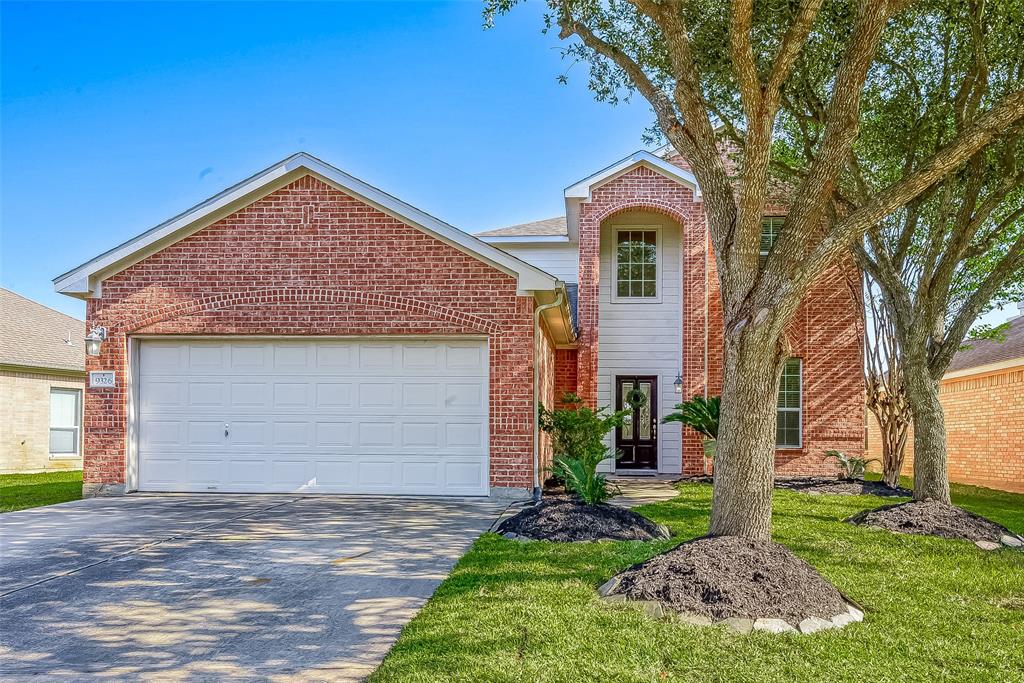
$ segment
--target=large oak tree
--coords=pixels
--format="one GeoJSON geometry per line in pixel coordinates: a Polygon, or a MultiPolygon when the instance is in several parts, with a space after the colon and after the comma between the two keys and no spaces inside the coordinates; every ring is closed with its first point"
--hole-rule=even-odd
{"type": "MultiPolygon", "coordinates": [[[[1024,116],[1024,92],[1017,91],[994,103],[909,172],[855,205],[837,211],[836,191],[846,181],[862,117],[862,95],[885,31],[894,17],[912,10],[910,0],[756,2],[748,0],[549,0],[548,26],[569,43],[565,53],[590,65],[590,85],[600,99],[613,100],[622,93],[637,92],[651,104],[659,130],[689,162],[700,184],[719,277],[724,320],[724,375],[710,534],[770,539],[776,417],[775,396],[788,349],[783,331],[815,279],[848,251],[854,240],[959,167],[1008,126],[1024,116]],[[820,93],[821,128],[805,158],[779,151],[776,138],[787,130],[784,100],[797,87],[820,93]],[[758,264],[762,216],[781,173],[788,179],[790,208],[783,229],[763,268],[758,264]],[[722,130],[742,148],[737,175],[731,177],[720,153],[722,130]]],[[[517,0],[489,0],[487,18],[509,10],[517,0]]]]}

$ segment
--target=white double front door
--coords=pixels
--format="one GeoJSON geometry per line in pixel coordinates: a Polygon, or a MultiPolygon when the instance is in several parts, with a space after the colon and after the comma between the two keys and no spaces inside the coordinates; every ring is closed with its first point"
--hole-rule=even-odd
{"type": "Polygon", "coordinates": [[[143,491],[182,492],[369,493],[423,495],[484,495],[488,494],[488,362],[486,341],[385,338],[349,339],[277,339],[187,340],[177,339],[139,341],[137,374],[137,487],[143,491]]]}

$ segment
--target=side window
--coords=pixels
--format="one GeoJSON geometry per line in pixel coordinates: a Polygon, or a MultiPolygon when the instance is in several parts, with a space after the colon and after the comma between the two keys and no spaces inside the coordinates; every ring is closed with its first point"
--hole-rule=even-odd
{"type": "Polygon", "coordinates": [[[776,446],[783,448],[799,448],[802,444],[802,364],[800,359],[792,358],[787,360],[780,380],[777,407],[777,431],[776,446]]]}
{"type": "Polygon", "coordinates": [[[765,217],[762,222],[759,255],[759,262],[762,268],[765,264],[769,254],[775,243],[785,221],[785,217],[765,217]]]}
{"type": "Polygon", "coordinates": [[[657,230],[633,230],[627,229],[616,231],[615,278],[615,294],[618,299],[632,298],[645,299],[654,299],[658,297],[657,230]]]}
{"type": "Polygon", "coordinates": [[[49,451],[51,456],[60,457],[77,457],[79,453],[81,417],[81,391],[73,389],[51,388],[50,397],[50,412],[49,451]]]}

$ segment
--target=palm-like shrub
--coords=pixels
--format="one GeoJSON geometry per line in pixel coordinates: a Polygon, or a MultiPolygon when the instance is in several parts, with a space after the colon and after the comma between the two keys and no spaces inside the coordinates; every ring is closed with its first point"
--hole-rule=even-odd
{"type": "Polygon", "coordinates": [[[703,435],[708,439],[716,440],[719,425],[720,397],[716,396],[710,397],[705,397],[697,395],[688,401],[675,405],[676,412],[671,413],[662,419],[662,423],[679,422],[703,435]]]}
{"type": "Polygon", "coordinates": [[[539,429],[551,435],[554,455],[552,474],[564,483],[566,490],[582,499],[585,503],[595,505],[604,501],[611,496],[606,477],[597,471],[598,464],[611,455],[604,439],[610,431],[621,424],[629,411],[610,412],[608,407],[593,410],[583,405],[581,399],[574,394],[566,394],[560,402],[567,407],[551,411],[539,405],[539,429]]]}
{"type": "Polygon", "coordinates": [[[847,455],[841,451],[835,450],[826,451],[825,460],[832,458],[836,460],[842,471],[844,479],[863,479],[866,469],[867,464],[871,462],[880,462],[876,459],[866,459],[858,457],[852,457],[847,455]]]}

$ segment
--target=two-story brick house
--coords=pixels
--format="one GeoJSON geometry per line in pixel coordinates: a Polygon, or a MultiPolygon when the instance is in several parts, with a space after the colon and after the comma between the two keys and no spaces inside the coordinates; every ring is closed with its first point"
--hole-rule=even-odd
{"type": "MultiPolygon", "coordinates": [[[[535,405],[572,390],[592,404],[617,404],[636,390],[648,397],[610,443],[621,455],[606,467],[632,473],[700,473],[704,466],[700,440],[677,425],[659,422],[682,396],[716,392],[721,383],[721,317],[699,186],[684,161],[669,150],[634,154],[565,189],[566,217],[469,235],[307,154],[297,154],[54,280],[58,291],[87,300],[88,325],[108,330],[99,355],[88,357],[88,369],[114,371],[114,386],[86,389],[84,471],[87,493],[134,491],[285,491],[446,495],[522,494],[537,484],[550,453],[536,429],[535,405]]],[[[844,270],[836,265],[822,276],[789,328],[793,354],[780,391],[777,467],[788,474],[820,472],[825,449],[862,452],[864,423],[856,306],[844,270]]],[[[767,217],[763,243],[767,251],[781,222],[767,217]]]]}

